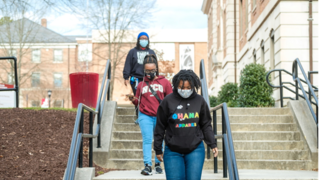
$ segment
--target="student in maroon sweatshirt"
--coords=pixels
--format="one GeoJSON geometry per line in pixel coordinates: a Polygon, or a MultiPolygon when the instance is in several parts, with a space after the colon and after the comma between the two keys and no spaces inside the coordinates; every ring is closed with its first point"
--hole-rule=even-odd
{"type": "MultiPolygon", "coordinates": [[[[154,130],[156,125],[157,115],[157,110],[162,100],[166,96],[172,93],[172,87],[169,81],[163,76],[159,76],[157,59],[156,56],[151,54],[145,56],[143,64],[144,68],[144,77],[143,81],[138,84],[135,96],[130,95],[129,99],[133,102],[133,104],[139,107],[139,114],[138,118],[139,124],[141,130],[143,141],[143,156],[145,167],[141,172],[141,174],[146,175],[152,175],[152,160],[151,162],[152,154],[152,143],[154,130]]],[[[156,174],[161,174],[162,170],[160,165],[160,161],[155,157],[155,170],[156,174]]]]}

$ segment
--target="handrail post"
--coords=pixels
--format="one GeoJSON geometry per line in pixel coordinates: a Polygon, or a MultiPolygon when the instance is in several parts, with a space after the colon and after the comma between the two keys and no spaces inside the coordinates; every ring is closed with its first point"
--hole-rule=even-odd
{"type": "MultiPolygon", "coordinates": [[[[308,93],[310,103],[312,99],[311,96],[311,91],[309,85],[308,87],[308,93]]],[[[308,79],[310,82],[311,73],[309,70],[308,75],[308,79]]]]}
{"type": "Polygon", "coordinates": [[[283,93],[282,78],[282,74],[280,70],[279,72],[279,78],[280,92],[280,99],[281,107],[283,107],[283,93]]]}
{"type": "MultiPolygon", "coordinates": [[[[217,134],[217,114],[215,109],[213,112],[213,131],[216,136],[217,134]]],[[[214,173],[218,173],[218,161],[217,159],[219,158],[215,157],[214,158],[214,173]]],[[[218,144],[218,139],[216,139],[216,144],[218,144]]]]}
{"type": "MultiPolygon", "coordinates": [[[[293,73],[294,73],[295,78],[298,78],[298,64],[295,60],[294,65],[295,69],[293,73]]],[[[298,81],[295,81],[296,95],[296,100],[299,100],[299,91],[298,86],[299,88],[298,83],[298,81]]]]}
{"type": "MultiPolygon", "coordinates": [[[[83,140],[81,136],[80,146],[79,157],[79,168],[82,168],[83,166],[83,140]]],[[[83,117],[84,115],[84,109],[82,109],[81,113],[80,124],[79,133],[83,133],[83,127],[84,121],[83,123],[84,119],[83,117]]]]}
{"type": "MultiPolygon", "coordinates": [[[[223,155],[223,177],[226,178],[227,178],[227,161],[226,152],[226,148],[224,146],[225,140],[223,137],[222,141],[223,155]]],[[[222,119],[222,135],[226,134],[226,127],[224,114],[223,110],[223,106],[221,109],[222,119]]]]}
{"type": "MultiPolygon", "coordinates": [[[[89,138],[89,167],[93,167],[93,138],[89,138]]],[[[94,117],[92,112],[90,112],[89,121],[90,121],[89,124],[90,122],[89,130],[89,134],[93,134],[93,117],[94,117]]]]}
{"type": "MultiPolygon", "coordinates": [[[[101,128],[99,125],[99,131],[97,139],[97,148],[101,148],[101,137],[100,130],[101,132],[101,128]]],[[[97,123],[98,124],[100,125],[101,121],[100,114],[101,114],[100,110],[98,110],[97,119],[98,120],[97,123]]]]}

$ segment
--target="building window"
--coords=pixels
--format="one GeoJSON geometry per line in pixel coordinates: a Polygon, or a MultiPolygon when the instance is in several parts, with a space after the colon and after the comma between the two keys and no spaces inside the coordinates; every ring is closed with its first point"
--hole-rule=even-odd
{"type": "Polygon", "coordinates": [[[32,79],[31,86],[34,87],[39,87],[40,85],[40,73],[32,73],[31,81],[32,79]]]}
{"type": "Polygon", "coordinates": [[[32,53],[32,61],[36,63],[40,63],[41,61],[41,53],[39,49],[35,50],[33,50],[32,53]]]}
{"type": "MultiPolygon", "coordinates": [[[[274,44],[275,44],[274,37],[274,32],[275,34],[274,30],[271,30],[270,37],[270,66],[271,70],[275,69],[275,61],[274,44]]],[[[271,78],[274,79],[275,79],[274,73],[271,73],[271,78]]]]}
{"type": "Polygon", "coordinates": [[[265,52],[264,45],[264,41],[262,40],[261,44],[260,48],[261,46],[261,63],[263,66],[265,61],[264,60],[265,52]]]}
{"type": "Polygon", "coordinates": [[[63,54],[62,50],[54,50],[54,62],[62,62],[63,60],[63,54]]]}
{"type": "Polygon", "coordinates": [[[57,108],[63,108],[63,100],[55,100],[53,106],[57,108]]]}
{"type": "Polygon", "coordinates": [[[256,50],[254,48],[253,53],[253,63],[256,64],[256,50]]]}
{"type": "Polygon", "coordinates": [[[17,57],[17,50],[12,49],[11,52],[11,56],[17,57]]]}
{"type": "Polygon", "coordinates": [[[243,32],[243,14],[242,10],[243,12],[242,7],[242,1],[240,1],[240,5],[239,9],[240,13],[239,11],[240,15],[239,14],[240,23],[240,36],[239,36],[241,39],[243,32]]]}
{"type": "Polygon", "coordinates": [[[256,6],[256,1],[258,0],[252,0],[253,4],[252,8],[255,8],[256,6]]]}
{"type": "Polygon", "coordinates": [[[40,102],[38,101],[32,101],[31,104],[32,107],[40,107],[40,102]]]}
{"type": "Polygon", "coordinates": [[[88,61],[91,62],[92,60],[92,44],[79,44],[78,47],[78,61],[84,62],[88,61]]]}
{"type": "Polygon", "coordinates": [[[7,83],[11,85],[13,84],[13,73],[8,73],[7,79],[7,83]]]}
{"type": "Polygon", "coordinates": [[[57,87],[62,87],[62,73],[54,73],[54,86],[57,87]]]}

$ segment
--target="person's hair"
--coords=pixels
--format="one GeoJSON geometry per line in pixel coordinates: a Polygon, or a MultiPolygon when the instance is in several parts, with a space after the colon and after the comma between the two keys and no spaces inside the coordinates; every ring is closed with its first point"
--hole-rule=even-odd
{"type": "Polygon", "coordinates": [[[188,81],[190,83],[191,87],[191,89],[196,89],[196,91],[201,87],[201,83],[199,77],[191,70],[181,70],[173,77],[172,82],[174,89],[178,89],[179,84],[182,79],[183,83],[184,81],[188,81]]]}
{"type": "MultiPolygon", "coordinates": [[[[140,48],[139,39],[137,39],[136,48],[139,49],[140,48]]],[[[149,46],[150,42],[148,37],[148,43],[146,47],[146,49],[150,49],[149,46]]]]}
{"type": "Polygon", "coordinates": [[[143,68],[145,68],[145,64],[149,64],[154,63],[156,65],[157,71],[156,73],[158,77],[159,73],[158,62],[157,57],[153,54],[149,54],[145,56],[143,63],[143,68]]]}

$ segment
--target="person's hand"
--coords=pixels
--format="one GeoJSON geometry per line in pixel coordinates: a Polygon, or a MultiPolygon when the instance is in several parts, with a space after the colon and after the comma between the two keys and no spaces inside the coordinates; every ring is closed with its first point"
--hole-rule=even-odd
{"type": "Polygon", "coordinates": [[[159,154],[161,155],[156,155],[157,159],[161,162],[163,162],[163,154],[159,154]]]}
{"type": "Polygon", "coordinates": [[[125,95],[129,98],[129,100],[133,102],[136,98],[137,99],[134,95],[129,94],[125,95]]]}
{"type": "Polygon", "coordinates": [[[129,80],[128,79],[126,80],[125,78],[124,83],[126,87],[127,85],[128,83],[129,85],[129,80]]]}
{"type": "Polygon", "coordinates": [[[217,157],[218,155],[218,148],[216,147],[217,148],[213,148],[212,151],[214,155],[214,157],[217,157]]]}

